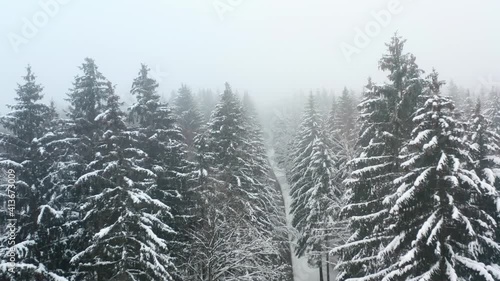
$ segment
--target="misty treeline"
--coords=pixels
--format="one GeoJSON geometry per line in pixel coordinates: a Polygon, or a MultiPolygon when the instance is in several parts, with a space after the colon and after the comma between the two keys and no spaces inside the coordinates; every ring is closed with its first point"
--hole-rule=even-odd
{"type": "Polygon", "coordinates": [[[53,103],[47,105],[42,102],[43,92],[30,67],[16,91],[16,102],[0,120],[7,133],[1,134],[1,165],[4,172],[15,175],[15,196],[6,192],[9,176],[3,176],[0,263],[2,280],[181,280],[220,281],[241,280],[292,281],[292,255],[306,258],[310,265],[319,268],[321,280],[435,280],[500,280],[500,179],[500,89],[487,89],[482,93],[471,93],[450,82],[445,91],[437,72],[424,73],[418,66],[414,55],[404,50],[405,40],[395,34],[379,62],[379,69],[387,74],[387,82],[379,83],[369,80],[360,98],[347,88],[339,95],[323,92],[281,100],[273,112],[267,112],[265,126],[260,125],[257,111],[248,95],[239,96],[228,83],[216,102],[207,91],[197,95],[183,84],[168,104],[161,99],[147,66],[143,64],[129,91],[136,99],[132,106],[124,106],[110,81],[105,78],[92,59],[85,59],[68,93],[66,115],[60,114],[53,103]],[[274,165],[284,172],[291,194],[284,194],[273,169],[274,165]],[[289,197],[291,221],[286,222],[285,199],[289,197]],[[8,226],[14,210],[15,234],[8,226]]]}

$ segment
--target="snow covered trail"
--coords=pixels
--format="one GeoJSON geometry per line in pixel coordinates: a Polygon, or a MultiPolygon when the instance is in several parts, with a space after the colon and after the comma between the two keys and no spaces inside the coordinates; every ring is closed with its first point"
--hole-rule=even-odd
{"type": "MultiPolygon", "coordinates": [[[[299,258],[294,254],[294,247],[295,243],[294,238],[291,231],[289,236],[290,240],[290,248],[292,255],[292,266],[294,281],[319,281],[319,270],[316,268],[310,268],[305,257],[299,258]]],[[[280,185],[283,198],[285,206],[287,226],[289,229],[293,229],[291,224],[292,220],[292,216],[290,213],[290,205],[291,201],[289,189],[289,185],[286,179],[285,172],[280,168],[279,168],[274,160],[274,150],[269,148],[268,153],[268,158],[270,162],[271,166],[280,185]]]]}

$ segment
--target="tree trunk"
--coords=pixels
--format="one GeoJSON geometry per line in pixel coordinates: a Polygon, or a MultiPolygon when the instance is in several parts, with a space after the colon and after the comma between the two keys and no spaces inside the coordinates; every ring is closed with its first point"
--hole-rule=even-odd
{"type": "Polygon", "coordinates": [[[324,281],[322,267],[322,257],[319,262],[319,273],[320,281],[324,281]]]}
{"type": "Polygon", "coordinates": [[[327,251],[326,258],[326,272],[327,276],[326,277],[327,281],[330,281],[330,267],[329,258],[329,254],[327,251]]]}

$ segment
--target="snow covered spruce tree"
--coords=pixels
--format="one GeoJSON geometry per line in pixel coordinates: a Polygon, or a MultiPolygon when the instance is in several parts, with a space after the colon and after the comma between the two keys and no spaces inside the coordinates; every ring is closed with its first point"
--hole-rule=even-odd
{"type": "MultiPolygon", "coordinates": [[[[470,141],[470,152],[473,160],[470,167],[474,171],[481,181],[481,184],[493,187],[497,192],[500,192],[500,135],[497,134],[496,130],[492,129],[492,122],[486,118],[481,112],[481,102],[478,100],[471,124],[469,133],[470,141]]],[[[497,227],[496,228],[496,241],[500,243],[500,229],[497,224],[500,224],[500,199],[499,194],[489,196],[483,196],[484,202],[477,203],[485,208],[483,209],[494,218],[496,218],[497,227]]],[[[500,264],[500,256],[490,253],[486,253],[487,262],[500,264]]]]}
{"type": "Polygon", "coordinates": [[[391,171],[396,169],[391,162],[390,146],[392,142],[385,142],[383,133],[387,127],[389,120],[389,114],[386,102],[379,86],[369,83],[363,94],[365,99],[359,104],[361,128],[358,143],[361,147],[362,151],[360,155],[352,161],[353,171],[345,182],[349,193],[348,205],[341,210],[341,216],[349,221],[352,236],[348,239],[346,244],[336,248],[333,252],[340,256],[337,268],[339,272],[337,280],[343,280],[353,277],[362,277],[367,274],[379,272],[376,258],[381,242],[386,240],[384,221],[387,211],[381,201],[387,193],[393,176],[391,171]]]}
{"type": "Polygon", "coordinates": [[[153,197],[170,206],[173,218],[164,218],[175,231],[168,239],[169,245],[172,251],[172,255],[179,259],[181,259],[186,240],[185,230],[189,229],[192,222],[190,214],[195,196],[187,185],[189,168],[186,159],[186,146],[180,129],[177,125],[172,111],[167,104],[161,102],[160,97],[157,93],[158,84],[149,74],[149,68],[142,63],[138,76],[134,79],[130,93],[136,97],[136,101],[129,109],[129,118],[134,129],[138,134],[139,144],[138,148],[142,149],[148,156],[141,167],[154,171],[157,176],[156,180],[158,187],[153,197]]]}
{"type": "Polygon", "coordinates": [[[274,159],[278,167],[283,169],[288,173],[291,169],[291,162],[292,164],[291,154],[293,138],[297,126],[295,126],[293,118],[292,113],[285,109],[280,110],[275,110],[273,114],[270,126],[271,138],[272,145],[274,152],[274,159]]]}
{"type": "Polygon", "coordinates": [[[398,234],[380,252],[379,257],[391,256],[398,257],[383,270],[383,280],[454,280],[500,280],[500,267],[492,262],[490,254],[497,256],[500,252],[500,246],[494,239],[496,225],[495,218],[490,215],[483,204],[485,197],[496,196],[495,188],[483,181],[482,184],[474,172],[466,169],[471,160],[464,137],[463,126],[453,118],[453,103],[449,98],[441,96],[439,90],[443,82],[439,81],[437,73],[433,72],[430,76],[430,93],[422,107],[418,109],[413,120],[415,124],[408,147],[402,150],[400,157],[403,161],[401,165],[404,173],[394,181],[399,186],[395,193],[387,197],[386,201],[391,201],[390,215],[395,218],[390,228],[398,234]]]}
{"type": "Polygon", "coordinates": [[[194,139],[195,156],[193,160],[194,165],[191,172],[188,183],[191,188],[192,186],[193,193],[197,195],[194,206],[191,210],[191,214],[194,219],[194,223],[191,228],[187,228],[186,231],[190,241],[186,246],[184,250],[186,258],[180,264],[179,268],[184,279],[189,280],[203,281],[208,280],[214,280],[212,276],[216,276],[220,273],[212,268],[213,262],[220,257],[216,250],[217,246],[211,241],[215,241],[213,231],[219,222],[213,216],[220,207],[214,204],[217,196],[215,192],[215,187],[218,181],[215,179],[216,173],[212,170],[211,163],[213,163],[213,154],[209,151],[205,134],[198,134],[194,139]]]}
{"type": "Polygon", "coordinates": [[[50,160],[45,157],[42,145],[39,140],[46,132],[46,125],[51,122],[50,108],[40,102],[43,97],[41,85],[36,83],[35,76],[28,65],[23,84],[19,84],[17,89],[16,104],[8,106],[12,111],[0,119],[1,125],[8,130],[10,134],[1,134],[0,139],[1,152],[0,159],[0,164],[3,171],[14,182],[6,182],[1,190],[7,190],[1,195],[5,201],[2,219],[1,254],[1,276],[6,280],[65,280],[59,275],[60,269],[53,266],[58,262],[47,260],[48,247],[52,242],[50,238],[40,235],[46,227],[41,219],[46,210],[57,218],[60,213],[47,205],[45,195],[47,191],[41,180],[47,175],[47,169],[50,165],[50,160]],[[9,262],[12,256],[14,262],[9,262]]]}
{"type": "Polygon", "coordinates": [[[71,270],[70,259],[78,250],[76,237],[79,237],[78,227],[79,223],[78,209],[79,205],[74,192],[74,184],[82,168],[82,163],[77,161],[81,159],[75,150],[78,146],[80,138],[74,136],[72,132],[72,121],[60,119],[52,108],[48,111],[52,121],[47,126],[48,132],[38,140],[40,146],[39,150],[44,162],[47,162],[45,176],[39,180],[42,190],[40,212],[38,219],[39,228],[36,234],[49,242],[45,245],[39,248],[48,268],[57,268],[57,273],[71,280],[72,274],[71,270]]]}
{"type": "Polygon", "coordinates": [[[99,70],[93,59],[89,58],[85,58],[84,63],[79,68],[83,73],[77,76],[76,75],[73,87],[68,94],[67,100],[70,104],[68,115],[73,122],[73,131],[76,136],[80,138],[78,153],[82,158],[83,163],[88,163],[94,156],[94,147],[93,143],[100,137],[97,131],[97,124],[95,120],[96,116],[103,112],[107,96],[109,95],[108,81],[99,70]]]}
{"type": "MultiPolygon", "coordinates": [[[[329,112],[331,108],[331,100],[333,95],[331,96],[330,97],[328,91],[324,88],[322,89],[316,89],[316,93],[315,91],[314,97],[317,103],[317,110],[321,117],[322,118],[327,118],[329,114],[329,112]]],[[[353,108],[355,108],[355,104],[352,104],[353,108]]]]}
{"type": "Polygon", "coordinates": [[[182,187],[184,180],[183,174],[186,168],[184,139],[178,126],[172,111],[167,104],[161,102],[160,97],[157,92],[158,83],[148,75],[149,69],[146,65],[142,65],[138,77],[134,79],[131,91],[131,94],[136,96],[137,101],[129,108],[129,119],[140,134],[143,142],[142,147],[151,159],[148,165],[157,172],[161,174],[161,185],[164,189],[163,195],[167,197],[176,198],[182,191],[182,187]]]}
{"type": "Polygon", "coordinates": [[[242,101],[242,106],[244,125],[246,128],[246,144],[244,150],[248,153],[250,157],[248,161],[251,167],[253,183],[261,199],[260,206],[255,206],[265,211],[263,217],[257,217],[257,227],[267,236],[272,238],[273,245],[269,254],[270,259],[274,259],[273,264],[280,264],[284,266],[279,270],[285,271],[283,277],[287,280],[292,277],[291,270],[291,256],[289,244],[288,231],[286,224],[286,220],[285,205],[279,184],[277,182],[269,162],[262,134],[262,129],[258,119],[258,115],[254,105],[248,93],[245,93],[242,101]]]}
{"type": "Polygon", "coordinates": [[[294,162],[290,178],[291,212],[293,216],[292,226],[296,228],[299,234],[296,250],[296,256],[307,256],[311,264],[319,267],[320,272],[322,272],[322,259],[328,251],[326,246],[329,242],[329,237],[334,234],[328,232],[337,213],[340,208],[341,189],[336,180],[337,175],[335,157],[326,143],[325,136],[321,130],[319,116],[315,108],[314,97],[310,95],[302,123],[299,129],[299,133],[296,138],[294,152],[294,162]]]}
{"type": "Polygon", "coordinates": [[[267,155],[264,143],[262,129],[258,119],[258,114],[248,93],[245,93],[243,97],[241,111],[242,109],[242,124],[245,130],[244,141],[242,149],[246,154],[246,159],[247,164],[250,168],[248,176],[250,177],[250,183],[257,192],[259,198],[254,198],[254,208],[263,210],[262,216],[255,215],[255,222],[258,226],[257,227],[271,237],[275,238],[277,243],[283,245],[288,239],[288,234],[285,229],[286,228],[284,204],[280,189],[273,177],[272,172],[267,155]]]}
{"type": "Polygon", "coordinates": [[[214,110],[217,103],[217,97],[213,92],[211,89],[201,89],[197,94],[197,100],[199,101],[200,111],[201,115],[202,113],[203,121],[207,124],[210,120],[211,115],[213,110],[214,110]]]}
{"type": "Polygon", "coordinates": [[[194,141],[195,136],[199,133],[203,123],[202,116],[198,109],[194,99],[191,91],[186,85],[182,85],[174,102],[174,113],[176,117],[178,123],[189,151],[193,151],[194,141]]]}
{"type": "Polygon", "coordinates": [[[455,110],[457,113],[461,111],[462,111],[465,106],[465,101],[467,96],[467,92],[464,88],[460,87],[452,80],[450,80],[447,84],[447,93],[450,98],[451,98],[455,105],[455,110]]]}
{"type": "Polygon", "coordinates": [[[356,127],[357,112],[355,102],[356,102],[351,91],[346,88],[345,87],[341,95],[338,99],[335,114],[335,121],[333,126],[336,128],[337,138],[344,140],[345,142],[352,143],[355,141],[357,132],[356,127]]]}
{"type": "MultiPolygon", "coordinates": [[[[461,87],[458,87],[456,83],[452,80],[448,83],[447,91],[448,95],[455,104],[455,111],[457,115],[461,120],[466,122],[469,121],[474,113],[475,107],[474,97],[469,90],[467,90],[461,87]]],[[[480,92],[479,95],[483,95],[480,92]]],[[[477,95],[479,93],[474,93],[477,95]]]]}
{"type": "Polygon", "coordinates": [[[337,168],[339,172],[339,180],[342,181],[349,175],[351,167],[348,163],[355,157],[357,156],[357,137],[358,127],[356,124],[357,114],[358,112],[355,104],[355,100],[351,93],[345,87],[342,94],[337,101],[334,97],[325,128],[327,130],[328,144],[332,151],[337,157],[337,168]]]}
{"type": "Polygon", "coordinates": [[[66,244],[65,262],[69,263],[70,257],[83,250],[82,236],[86,230],[82,228],[80,204],[84,200],[74,187],[76,180],[89,170],[87,166],[93,160],[97,151],[97,145],[103,133],[94,118],[103,112],[110,89],[108,81],[100,71],[94,60],[90,58],[85,58],[83,63],[79,68],[80,72],[74,79],[73,86],[69,91],[66,99],[70,105],[67,113],[68,119],[58,121],[58,125],[52,136],[48,135],[43,139],[47,146],[47,151],[53,151],[58,159],[50,168],[50,181],[61,191],[55,192],[61,196],[59,201],[63,202],[64,222],[66,239],[62,239],[66,244]]]}
{"type": "Polygon", "coordinates": [[[243,148],[245,144],[245,134],[244,120],[241,103],[238,98],[232,91],[229,85],[226,82],[226,88],[220,98],[220,102],[212,114],[211,120],[208,126],[207,139],[207,145],[214,158],[212,164],[219,174],[219,178],[223,183],[221,196],[225,196],[226,203],[234,210],[235,214],[244,210],[246,210],[245,206],[256,193],[251,184],[251,173],[249,166],[245,167],[244,162],[250,157],[243,148]],[[250,189],[245,189],[250,186],[250,189]]]}
{"type": "Polygon", "coordinates": [[[487,101],[485,109],[485,114],[491,121],[492,123],[490,127],[494,129],[496,133],[500,133],[500,89],[494,88],[492,88],[487,101]]]}
{"type": "Polygon", "coordinates": [[[479,99],[471,121],[469,135],[470,133],[471,149],[472,159],[475,161],[472,166],[476,172],[478,177],[485,180],[490,185],[500,187],[498,168],[500,168],[500,160],[498,156],[500,152],[500,135],[497,134],[496,131],[491,129],[493,123],[482,114],[482,107],[479,99]]]}
{"type": "Polygon", "coordinates": [[[98,143],[95,158],[88,166],[87,173],[80,177],[75,184],[84,199],[81,206],[84,215],[82,221],[85,231],[83,235],[85,248],[72,258],[71,262],[77,266],[76,280],[148,280],[172,280],[172,274],[175,269],[169,253],[168,242],[163,238],[174,231],[163,219],[171,216],[170,207],[151,196],[159,187],[156,181],[156,172],[142,167],[147,157],[146,153],[138,148],[137,132],[128,131],[124,121],[125,115],[120,108],[119,97],[113,93],[112,85],[109,83],[107,103],[104,112],[96,116],[95,120],[103,134],[98,143]]]}
{"type": "Polygon", "coordinates": [[[397,190],[393,182],[399,171],[399,152],[405,145],[413,126],[412,115],[418,104],[418,98],[422,93],[425,82],[420,76],[423,71],[419,69],[412,54],[403,52],[405,41],[396,34],[387,45],[388,49],[379,62],[380,69],[388,72],[389,83],[378,85],[370,80],[363,94],[364,98],[358,106],[360,110],[360,130],[358,143],[361,151],[360,155],[351,161],[352,171],[349,177],[344,181],[348,188],[349,202],[341,211],[342,218],[349,221],[352,234],[345,245],[339,246],[333,251],[339,255],[339,262],[337,266],[339,273],[338,280],[344,280],[349,278],[369,276],[380,272],[384,261],[377,258],[380,247],[388,243],[393,235],[387,227],[392,223],[387,219],[389,206],[383,202],[385,197],[397,190]]]}
{"type": "Polygon", "coordinates": [[[325,131],[329,134],[329,138],[336,138],[338,133],[337,118],[338,104],[337,97],[333,96],[331,101],[331,105],[329,110],[328,113],[328,117],[326,120],[325,131]]]}
{"type": "Polygon", "coordinates": [[[465,95],[463,102],[463,103],[460,114],[461,115],[461,119],[466,122],[467,121],[471,119],[475,111],[475,104],[473,95],[471,94],[469,90],[468,90],[465,95]]]}
{"type": "Polygon", "coordinates": [[[199,170],[200,180],[198,190],[202,191],[202,217],[199,230],[194,232],[192,236],[194,254],[186,265],[193,280],[287,280],[289,265],[282,261],[280,254],[282,244],[273,237],[275,229],[273,227],[275,213],[267,213],[275,207],[275,191],[269,186],[265,176],[261,174],[263,167],[254,166],[262,160],[253,159],[252,151],[255,147],[248,135],[245,114],[239,100],[226,82],[226,88],[213,114],[206,133],[197,138],[199,170]]]}
{"type": "Polygon", "coordinates": [[[461,101],[461,94],[460,90],[457,85],[453,80],[450,80],[447,84],[447,89],[448,95],[457,106],[458,104],[458,102],[461,101]]]}

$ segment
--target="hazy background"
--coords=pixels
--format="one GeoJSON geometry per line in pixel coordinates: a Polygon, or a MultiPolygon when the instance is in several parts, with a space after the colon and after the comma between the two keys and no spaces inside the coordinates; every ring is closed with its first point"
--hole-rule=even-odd
{"type": "Polygon", "coordinates": [[[469,1],[443,0],[399,0],[401,12],[394,14],[386,27],[382,27],[376,36],[370,37],[370,42],[348,61],[340,48],[342,42],[354,45],[355,28],[363,29],[373,18],[371,13],[387,9],[388,0],[303,1],[281,0],[66,0],[39,30],[16,49],[11,42],[13,34],[21,35],[25,20],[32,21],[44,11],[40,4],[51,1],[13,0],[0,0],[0,96],[0,111],[5,114],[5,104],[13,103],[14,91],[29,62],[45,89],[45,100],[54,99],[59,106],[67,105],[62,101],[71,85],[74,76],[80,73],[78,67],[87,56],[95,59],[102,73],[117,86],[117,92],[128,102],[133,101],[128,92],[142,62],[147,63],[160,81],[160,92],[167,97],[184,82],[196,92],[200,88],[222,89],[225,80],[241,91],[247,91],[261,104],[298,91],[320,88],[334,89],[338,94],[344,86],[359,92],[369,76],[380,82],[385,77],[377,68],[378,61],[385,49],[385,44],[396,30],[408,40],[406,50],[416,55],[419,66],[428,72],[434,66],[445,80],[453,78],[457,84],[474,90],[482,84],[487,88],[500,81],[500,0],[469,1]],[[231,7],[222,14],[217,8],[231,7]]]}

